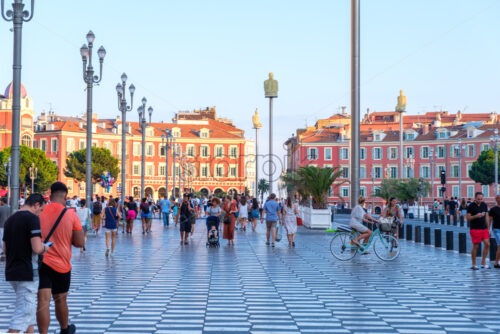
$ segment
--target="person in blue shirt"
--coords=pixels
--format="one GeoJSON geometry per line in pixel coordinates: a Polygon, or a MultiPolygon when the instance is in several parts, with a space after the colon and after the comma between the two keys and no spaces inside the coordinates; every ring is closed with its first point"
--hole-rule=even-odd
{"type": "Polygon", "coordinates": [[[114,200],[110,200],[107,207],[105,209],[105,222],[104,226],[106,245],[106,251],[105,255],[108,256],[110,253],[109,245],[110,237],[111,235],[111,254],[113,257],[115,245],[118,226],[118,222],[120,218],[120,212],[116,209],[114,200]]]}
{"type": "MultiPolygon", "coordinates": [[[[266,234],[266,245],[270,245],[269,238],[270,240],[271,229],[272,231],[272,247],[276,246],[275,245],[276,235],[276,230],[277,224],[281,219],[281,212],[280,204],[276,200],[276,196],[273,192],[269,197],[268,201],[265,204],[263,208],[263,215],[265,212],[266,218],[266,225],[267,229],[266,234]]],[[[263,219],[261,216],[261,223],[263,219]]]]}
{"type": "Polygon", "coordinates": [[[161,208],[161,212],[162,214],[164,227],[168,227],[169,225],[169,217],[171,204],[166,195],[165,195],[163,199],[159,202],[161,208]]]}

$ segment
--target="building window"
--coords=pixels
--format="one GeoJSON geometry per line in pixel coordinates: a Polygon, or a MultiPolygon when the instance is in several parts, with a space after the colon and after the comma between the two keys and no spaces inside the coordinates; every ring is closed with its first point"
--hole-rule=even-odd
{"type": "Polygon", "coordinates": [[[229,176],[232,178],[236,178],[237,176],[237,167],[235,165],[231,165],[229,168],[229,176]]]}
{"type": "Polygon", "coordinates": [[[428,166],[421,166],[420,176],[424,178],[430,178],[430,167],[428,166]]]}
{"type": "Polygon", "coordinates": [[[181,130],[179,128],[176,128],[172,129],[172,136],[176,138],[180,137],[181,135],[181,130]]]}
{"type": "Polygon", "coordinates": [[[85,192],[85,183],[83,182],[79,182],[79,189],[80,193],[85,192]]]}
{"type": "Polygon", "coordinates": [[[366,148],[361,148],[360,151],[360,158],[361,160],[365,160],[366,158],[366,148]]]}
{"type": "Polygon", "coordinates": [[[380,196],[381,192],[381,188],[377,186],[375,188],[374,186],[373,193],[375,196],[380,196]]]}
{"type": "Polygon", "coordinates": [[[103,148],[107,149],[109,150],[111,154],[113,154],[112,147],[112,143],[110,142],[104,142],[103,144],[103,148]]]}
{"type": "Polygon", "coordinates": [[[415,157],[414,152],[414,148],[412,147],[405,147],[405,158],[415,157]]]}
{"type": "Polygon", "coordinates": [[[349,167],[342,167],[342,173],[341,177],[344,178],[349,178],[349,167]]]}
{"type": "Polygon", "coordinates": [[[141,143],[139,143],[135,142],[134,144],[133,142],[133,155],[136,156],[141,156],[142,146],[141,148],[141,143]]]}
{"type": "Polygon", "coordinates": [[[45,153],[47,150],[47,141],[45,139],[41,139],[43,140],[40,140],[40,149],[44,151],[45,153]]]}
{"type": "Polygon", "coordinates": [[[368,196],[367,195],[367,192],[366,187],[360,187],[360,195],[364,197],[368,196]]]}
{"type": "Polygon", "coordinates": [[[187,156],[192,157],[196,156],[195,155],[195,146],[193,145],[187,145],[186,150],[187,148],[187,156]]]}
{"type": "Polygon", "coordinates": [[[154,154],[154,144],[152,143],[147,143],[146,146],[146,155],[149,156],[153,156],[154,154]]]}
{"type": "Polygon", "coordinates": [[[209,138],[209,130],[207,129],[201,129],[200,132],[200,138],[209,138]]]}
{"type": "Polygon", "coordinates": [[[223,177],[224,175],[224,169],[223,165],[222,165],[218,164],[220,165],[215,165],[215,173],[214,173],[216,177],[223,177]]]}
{"type": "Polygon", "coordinates": [[[472,185],[468,185],[467,188],[467,197],[469,198],[473,198],[474,196],[474,186],[472,185]]]}
{"type": "Polygon", "coordinates": [[[120,141],[118,144],[117,142],[117,152],[116,152],[118,157],[121,158],[122,154],[122,145],[120,141]]]}
{"type": "Polygon", "coordinates": [[[152,164],[147,164],[146,167],[146,175],[149,176],[154,176],[154,165],[152,164]]]}
{"type": "Polygon", "coordinates": [[[52,139],[51,140],[51,152],[58,152],[58,139],[54,138],[52,139]]]}
{"type": "Polygon", "coordinates": [[[411,141],[415,139],[415,135],[412,131],[412,133],[405,133],[405,140],[411,141]]]}
{"type": "Polygon", "coordinates": [[[409,167],[410,166],[405,166],[403,170],[403,175],[404,173],[403,177],[406,178],[414,178],[414,172],[413,168],[409,167]]]}
{"type": "Polygon", "coordinates": [[[67,183],[68,193],[71,193],[69,194],[73,193],[73,181],[74,180],[70,179],[66,181],[68,182],[67,183]]]}
{"type": "Polygon", "coordinates": [[[237,158],[238,156],[238,148],[235,146],[231,146],[229,150],[229,154],[230,158],[237,158]]]}
{"type": "Polygon", "coordinates": [[[394,160],[398,158],[398,148],[396,147],[390,147],[388,150],[389,159],[394,160]]]}
{"type": "Polygon", "coordinates": [[[425,146],[423,147],[421,147],[421,152],[420,157],[423,159],[428,159],[429,157],[429,147],[425,146]]]}
{"type": "Polygon", "coordinates": [[[452,186],[452,196],[454,197],[458,197],[459,195],[459,187],[457,186],[452,186]]]}
{"type": "Polygon", "coordinates": [[[459,166],[457,165],[451,165],[450,168],[450,177],[457,178],[459,177],[459,166]]]}
{"type": "Polygon", "coordinates": [[[473,145],[467,145],[466,152],[466,156],[469,157],[475,157],[476,154],[475,145],[471,144],[473,145]]]}
{"type": "Polygon", "coordinates": [[[224,155],[224,147],[220,145],[216,145],[218,146],[215,146],[215,152],[214,154],[216,158],[222,158],[224,155]]]}
{"type": "Polygon", "coordinates": [[[318,152],[317,148],[308,148],[308,151],[307,156],[308,160],[316,160],[318,157],[318,152]]]}
{"type": "Polygon", "coordinates": [[[162,165],[159,165],[159,170],[158,175],[161,176],[165,176],[166,174],[166,166],[164,164],[160,164],[162,165]]]}
{"type": "Polygon", "coordinates": [[[444,146],[438,146],[437,149],[437,157],[440,158],[445,158],[446,156],[446,147],[444,146]]]}
{"type": "Polygon", "coordinates": [[[200,153],[201,157],[209,157],[209,149],[208,145],[202,145],[200,148],[200,153]]]}
{"type": "Polygon", "coordinates": [[[490,148],[490,144],[481,144],[481,151],[488,151],[490,148]]]}
{"type": "Polygon", "coordinates": [[[200,167],[200,173],[201,177],[209,177],[209,169],[208,164],[201,164],[200,167]]]}
{"type": "Polygon", "coordinates": [[[332,149],[330,148],[325,148],[324,151],[324,160],[331,160],[332,158],[332,149]]]}
{"type": "Polygon", "coordinates": [[[347,187],[341,187],[340,191],[341,197],[349,197],[349,188],[347,187]]]}
{"type": "Polygon", "coordinates": [[[482,188],[483,197],[485,198],[490,197],[489,193],[490,187],[487,185],[483,185],[482,188]]]}
{"type": "Polygon", "coordinates": [[[136,163],[134,163],[133,166],[133,175],[140,175],[140,164],[136,163]]]}
{"type": "Polygon", "coordinates": [[[374,167],[373,170],[374,174],[374,178],[379,179],[383,178],[382,177],[382,167],[374,167]]]}
{"type": "Polygon", "coordinates": [[[363,179],[367,177],[366,172],[366,167],[364,166],[360,166],[360,178],[363,179]]]}
{"type": "Polygon", "coordinates": [[[22,140],[22,145],[26,146],[31,147],[31,137],[28,135],[23,135],[22,140]]]}
{"type": "Polygon", "coordinates": [[[372,149],[372,155],[374,160],[381,160],[382,158],[382,148],[376,147],[372,149]]]}
{"type": "Polygon", "coordinates": [[[398,167],[395,167],[393,166],[389,168],[389,177],[392,178],[398,178],[398,167]]]}
{"type": "Polygon", "coordinates": [[[349,158],[349,148],[340,148],[340,159],[344,160],[348,160],[349,158]]]}
{"type": "Polygon", "coordinates": [[[85,149],[86,147],[86,145],[85,140],[81,139],[79,142],[79,150],[85,149]]]}

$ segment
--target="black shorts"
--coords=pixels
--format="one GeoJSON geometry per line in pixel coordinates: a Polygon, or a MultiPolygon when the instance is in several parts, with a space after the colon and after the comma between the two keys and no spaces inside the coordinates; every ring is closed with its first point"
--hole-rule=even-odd
{"type": "Polygon", "coordinates": [[[39,289],[46,289],[50,288],[53,294],[67,293],[69,291],[71,278],[71,271],[64,273],[60,273],[54,270],[50,267],[44,263],[43,263],[39,269],[39,289]]]}
{"type": "Polygon", "coordinates": [[[191,231],[191,224],[190,219],[182,219],[180,223],[180,230],[181,232],[185,232],[190,233],[191,231]]]}

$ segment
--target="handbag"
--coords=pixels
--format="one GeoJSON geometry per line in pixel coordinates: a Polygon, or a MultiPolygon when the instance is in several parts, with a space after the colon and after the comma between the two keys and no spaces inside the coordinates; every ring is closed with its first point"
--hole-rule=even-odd
{"type": "Polygon", "coordinates": [[[297,226],[302,226],[303,224],[302,218],[298,216],[297,217],[297,226]]]}
{"type": "Polygon", "coordinates": [[[283,226],[282,224],[278,224],[277,228],[276,237],[276,242],[279,242],[282,238],[283,226]]]}
{"type": "MultiPolygon", "coordinates": [[[[61,213],[54,224],[49,233],[45,239],[44,244],[46,244],[47,243],[59,224],[62,218],[67,210],[66,206],[62,211],[61,213]]],[[[43,262],[43,254],[39,254],[38,257],[38,268],[40,268],[43,262]]]]}

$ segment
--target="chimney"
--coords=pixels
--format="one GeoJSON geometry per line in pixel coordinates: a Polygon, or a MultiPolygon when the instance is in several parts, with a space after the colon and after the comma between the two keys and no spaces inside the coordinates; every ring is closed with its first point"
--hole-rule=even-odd
{"type": "Polygon", "coordinates": [[[347,106],[343,106],[341,107],[342,111],[342,115],[345,115],[346,111],[345,113],[346,107],[347,106]]]}
{"type": "Polygon", "coordinates": [[[427,135],[429,132],[429,128],[431,125],[424,124],[422,128],[422,133],[423,135],[427,135]]]}

